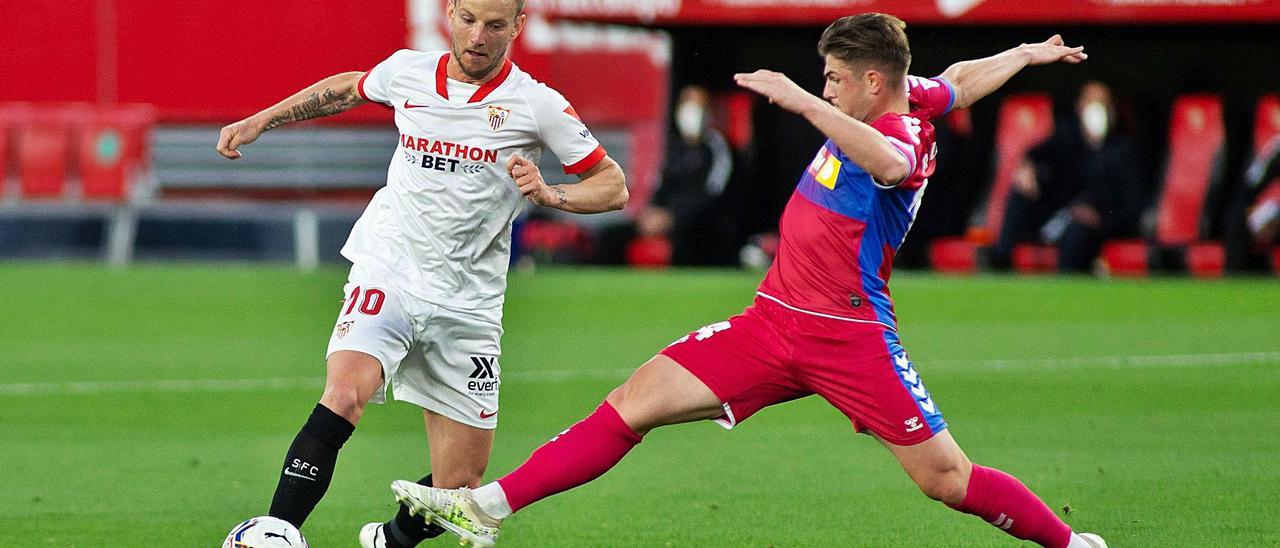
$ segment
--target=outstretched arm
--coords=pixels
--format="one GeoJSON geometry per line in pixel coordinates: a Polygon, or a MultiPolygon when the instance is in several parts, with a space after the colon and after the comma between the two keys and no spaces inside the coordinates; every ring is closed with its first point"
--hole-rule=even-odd
{"type": "Polygon", "coordinates": [[[906,157],[892,146],[884,135],[874,128],[845,114],[828,102],[804,90],[783,74],[766,70],[759,70],[752,73],[735,74],[735,80],[738,85],[764,96],[771,102],[787,110],[802,116],[828,137],[859,166],[877,180],[886,185],[897,185],[910,174],[910,166],[906,157]]]}
{"type": "Polygon", "coordinates": [[[624,172],[614,160],[606,156],[590,169],[579,175],[580,181],[575,184],[548,185],[544,180],[536,164],[518,155],[514,155],[507,163],[507,168],[522,194],[535,204],[575,213],[598,213],[621,209],[626,206],[629,198],[624,172]]]}
{"type": "Polygon", "coordinates": [[[254,142],[264,132],[288,123],[338,114],[367,102],[356,89],[363,72],[348,72],[335,75],[320,81],[300,91],[278,103],[250,117],[222,128],[216,150],[226,158],[235,159],[242,157],[237,147],[254,142]]]}
{"type": "Polygon", "coordinates": [[[956,63],[944,71],[940,76],[952,84],[956,96],[953,109],[967,108],[982,98],[996,90],[1022,69],[1028,66],[1042,65],[1056,62],[1079,63],[1087,59],[1083,46],[1067,47],[1060,35],[1055,35],[1044,42],[1032,44],[1023,44],[990,57],[956,63]]]}

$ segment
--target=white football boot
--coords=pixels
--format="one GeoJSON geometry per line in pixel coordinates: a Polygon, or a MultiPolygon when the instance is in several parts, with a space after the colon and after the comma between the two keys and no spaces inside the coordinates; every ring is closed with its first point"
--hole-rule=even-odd
{"type": "Polygon", "coordinates": [[[384,523],[380,522],[372,522],[363,526],[359,533],[358,539],[362,548],[386,548],[386,533],[384,529],[384,523]]]}
{"type": "Polygon", "coordinates": [[[397,502],[409,508],[411,514],[421,516],[430,523],[433,522],[459,537],[463,546],[469,545],[479,548],[487,548],[495,545],[502,521],[490,517],[481,510],[474,500],[470,490],[466,488],[452,489],[443,489],[425,486],[409,481],[397,480],[392,483],[391,488],[395,494],[397,502]]]}
{"type": "Polygon", "coordinates": [[[1107,542],[1098,535],[1091,533],[1078,533],[1078,536],[1089,544],[1091,548],[1108,548],[1107,542]]]}

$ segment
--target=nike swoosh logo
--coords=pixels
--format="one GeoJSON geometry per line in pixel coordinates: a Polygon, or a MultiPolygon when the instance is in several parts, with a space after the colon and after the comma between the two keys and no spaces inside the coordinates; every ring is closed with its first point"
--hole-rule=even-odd
{"type": "Polygon", "coordinates": [[[937,8],[941,14],[947,17],[960,17],[984,2],[986,0],[937,0],[937,8]]]}
{"type": "Polygon", "coordinates": [[[487,419],[492,417],[496,415],[498,411],[495,411],[491,413],[486,413],[486,412],[482,410],[479,415],[481,419],[487,419]]]}
{"type": "Polygon", "coordinates": [[[305,479],[311,481],[318,481],[314,478],[310,477],[293,472],[289,469],[285,469],[284,472],[285,475],[305,479]]]}
{"type": "Polygon", "coordinates": [[[405,109],[422,108],[430,108],[430,105],[415,105],[410,103],[407,98],[403,105],[405,109]]]}

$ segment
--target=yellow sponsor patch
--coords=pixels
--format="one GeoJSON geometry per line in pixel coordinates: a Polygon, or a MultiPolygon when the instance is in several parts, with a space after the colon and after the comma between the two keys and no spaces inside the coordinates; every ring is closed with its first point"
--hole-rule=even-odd
{"type": "Polygon", "coordinates": [[[842,164],[842,162],[837,158],[827,149],[823,148],[816,156],[809,167],[810,174],[823,186],[829,189],[834,190],[842,164]]]}

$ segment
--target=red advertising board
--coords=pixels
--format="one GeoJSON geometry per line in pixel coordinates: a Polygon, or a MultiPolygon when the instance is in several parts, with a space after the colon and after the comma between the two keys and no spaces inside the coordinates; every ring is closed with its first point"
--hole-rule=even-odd
{"type": "Polygon", "coordinates": [[[894,14],[913,24],[1011,24],[1066,23],[1127,24],[1141,23],[1280,22],[1280,0],[1056,0],[1052,2],[1019,0],[531,0],[530,6],[550,16],[585,20],[662,25],[807,25],[824,24],[848,14],[872,11],[894,14]]]}
{"type": "MultiPolygon", "coordinates": [[[[43,0],[8,0],[3,3],[6,20],[0,28],[0,74],[6,75],[0,90],[0,101],[47,102],[82,102],[99,104],[150,103],[158,107],[162,120],[223,122],[247,116],[326,76],[345,71],[364,71],[407,43],[405,2],[398,0],[379,1],[369,5],[338,0],[297,0],[286,2],[247,0],[232,4],[211,0],[157,2],[150,0],[53,1],[43,0]]],[[[367,107],[343,115],[342,120],[390,120],[383,109],[367,107]]]]}

